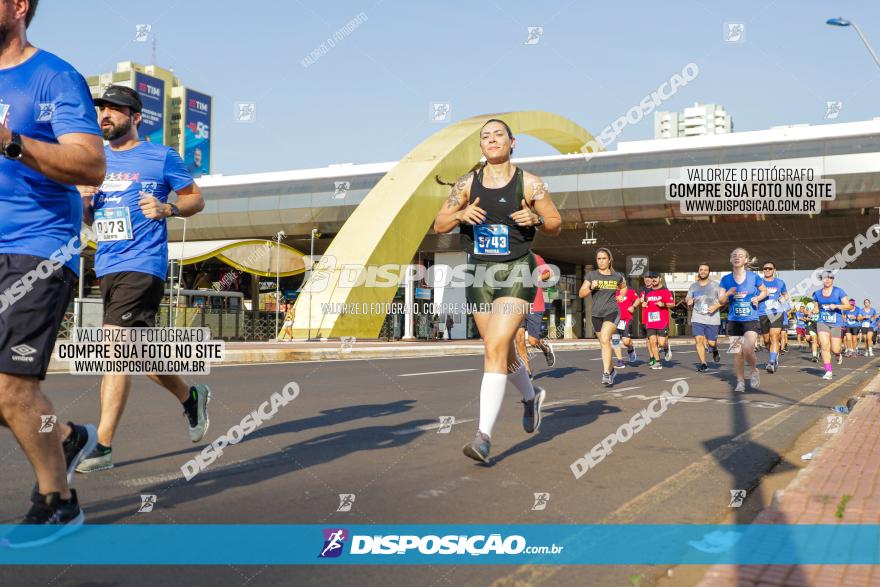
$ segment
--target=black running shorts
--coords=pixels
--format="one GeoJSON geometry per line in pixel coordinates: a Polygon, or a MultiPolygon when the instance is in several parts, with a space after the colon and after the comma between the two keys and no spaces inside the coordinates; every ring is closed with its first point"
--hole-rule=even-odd
{"type": "Polygon", "coordinates": [[[57,267],[57,263],[30,255],[0,254],[0,372],[13,375],[35,377],[41,380],[45,377],[60,327],[69,303],[77,277],[73,271],[66,267],[57,267]]]}
{"type": "Polygon", "coordinates": [[[473,280],[472,284],[466,287],[466,298],[468,303],[476,305],[489,305],[497,299],[504,297],[513,297],[532,303],[538,291],[537,286],[533,279],[537,265],[534,255],[530,252],[523,256],[506,262],[496,263],[479,259],[469,256],[469,263],[468,274],[473,280]]]}
{"type": "Polygon", "coordinates": [[[101,279],[101,290],[103,301],[103,324],[122,327],[153,327],[164,293],[164,281],[154,275],[137,272],[121,272],[104,275],[101,279]]]}
{"type": "Polygon", "coordinates": [[[761,334],[769,334],[771,329],[783,329],[783,319],[782,314],[777,314],[774,316],[767,315],[759,317],[761,330],[761,334]]]}
{"type": "Polygon", "coordinates": [[[727,321],[727,336],[743,336],[748,332],[760,333],[761,331],[760,323],[757,321],[727,321]]]}

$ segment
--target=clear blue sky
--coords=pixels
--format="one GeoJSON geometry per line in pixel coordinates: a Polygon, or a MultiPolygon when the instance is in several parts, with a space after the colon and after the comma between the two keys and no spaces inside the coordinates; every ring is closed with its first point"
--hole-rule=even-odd
{"type": "MultiPolygon", "coordinates": [[[[151,62],[151,44],[134,42],[135,24],[149,23],[158,40],[158,66],[172,67],[186,85],[214,96],[213,172],[227,174],[322,167],[334,163],[395,161],[441,126],[428,120],[431,101],[450,101],[453,120],[484,113],[541,108],[568,117],[596,134],[690,61],[699,64],[701,74],[662,107],[677,110],[696,101],[722,104],[732,114],[737,131],[764,129],[777,124],[823,124],[827,99],[844,102],[837,123],[879,117],[880,73],[854,31],[825,25],[826,18],[841,16],[856,21],[880,51],[880,2],[797,0],[719,2],[684,0],[672,3],[555,1],[403,2],[390,0],[322,3],[300,0],[267,2],[154,0],[148,3],[116,0],[43,0],[28,35],[33,43],[66,58],[85,75],[114,70],[116,61],[151,62]],[[305,69],[300,61],[343,25],[362,12],[368,19],[314,64],[305,69]],[[251,125],[234,122],[235,102],[257,102],[257,121],[251,125]],[[727,44],[721,37],[725,21],[745,23],[745,42],[727,44]],[[526,45],[527,26],[545,27],[539,44],[526,45]]],[[[625,129],[618,141],[653,138],[653,116],[625,129]]],[[[549,154],[552,149],[528,137],[519,141],[518,156],[549,154]]]]}

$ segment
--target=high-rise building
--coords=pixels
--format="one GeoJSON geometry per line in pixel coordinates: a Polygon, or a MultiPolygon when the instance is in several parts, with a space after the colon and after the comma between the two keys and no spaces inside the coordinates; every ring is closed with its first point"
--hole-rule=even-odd
{"type": "Polygon", "coordinates": [[[89,76],[87,80],[93,97],[99,97],[109,85],[120,85],[133,88],[139,93],[143,103],[142,122],[138,132],[143,140],[162,143],[177,150],[195,177],[211,174],[211,150],[212,97],[184,86],[174,72],[154,65],[145,66],[129,61],[117,63],[116,71],[89,76]]]}
{"type": "Polygon", "coordinates": [[[729,133],[733,132],[733,122],[731,116],[724,110],[723,106],[715,104],[700,104],[696,103],[691,107],[686,107],[683,112],[677,112],[661,111],[655,112],[654,123],[654,139],[711,135],[729,133]]]}

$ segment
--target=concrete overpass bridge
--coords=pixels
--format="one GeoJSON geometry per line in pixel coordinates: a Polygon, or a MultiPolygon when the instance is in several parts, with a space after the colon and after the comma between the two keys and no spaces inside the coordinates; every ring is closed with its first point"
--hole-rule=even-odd
{"type": "MultiPolygon", "coordinates": [[[[594,153],[588,158],[577,152],[591,137],[578,126],[548,113],[513,113],[501,116],[511,121],[515,133],[525,132],[543,138],[567,154],[514,160],[519,165],[544,178],[563,217],[563,233],[555,238],[537,237],[535,249],[549,258],[572,269],[590,263],[596,246],[609,246],[619,260],[628,255],[648,255],[652,268],[664,271],[691,271],[702,260],[723,268],[733,247],[745,246],[760,260],[774,260],[781,270],[817,267],[877,221],[880,202],[880,120],[813,126],[794,126],[713,136],[621,143],[616,151],[594,153]],[[814,168],[816,175],[836,180],[837,197],[814,216],[749,215],[686,216],[664,198],[666,179],[680,178],[685,167],[721,166],[814,168]],[[598,245],[582,245],[586,222],[598,222],[593,231],[598,245]]],[[[284,229],[290,244],[305,251],[311,228],[318,228],[325,238],[317,242],[316,253],[324,253],[328,246],[358,256],[357,248],[386,249],[383,261],[411,262],[409,248],[431,256],[460,250],[457,234],[433,235],[425,218],[433,218],[448,188],[435,185],[432,173],[423,174],[408,193],[397,192],[389,182],[405,183],[405,178],[388,177],[398,162],[360,165],[335,165],[328,168],[200,179],[207,203],[205,211],[189,221],[187,240],[269,237],[284,229]],[[361,232],[350,232],[347,245],[334,237],[352,217],[382,208],[386,201],[395,211],[398,227],[382,227],[384,237],[370,241],[365,218],[351,224],[361,232]],[[374,200],[370,206],[359,207],[384,178],[384,200],[374,200]],[[419,208],[420,221],[414,221],[414,207],[419,208]]],[[[479,159],[478,145],[473,135],[483,117],[448,126],[442,148],[427,148],[434,136],[401,161],[454,179],[479,159]],[[443,148],[465,144],[468,148],[451,156],[443,148]]],[[[384,301],[385,292],[337,292],[326,301],[384,301]]],[[[852,264],[853,268],[880,267],[880,248],[874,247],[852,264]]],[[[364,336],[374,328],[340,324],[326,329],[332,335],[352,334],[364,336]]],[[[379,257],[366,255],[369,264],[379,263],[379,257]]]]}

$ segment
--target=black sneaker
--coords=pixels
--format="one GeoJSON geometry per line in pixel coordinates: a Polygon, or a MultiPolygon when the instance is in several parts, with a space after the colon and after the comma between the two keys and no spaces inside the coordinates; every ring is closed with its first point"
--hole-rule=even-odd
{"type": "Polygon", "coordinates": [[[543,353],[548,366],[551,367],[555,365],[556,359],[555,352],[550,344],[545,342],[544,347],[543,353]]]}
{"type": "Polygon", "coordinates": [[[522,422],[523,428],[526,433],[532,433],[537,432],[540,427],[541,421],[541,410],[546,397],[546,392],[543,388],[535,387],[535,397],[529,401],[522,400],[524,407],[523,417],[522,422]]]}
{"type": "Polygon", "coordinates": [[[463,447],[463,453],[468,457],[488,464],[490,461],[489,456],[491,445],[490,438],[486,435],[478,431],[473,441],[463,447]]]}
{"type": "Polygon", "coordinates": [[[717,348],[713,348],[713,361],[716,363],[720,363],[721,359],[720,354],[717,348]]]}
{"type": "Polygon", "coordinates": [[[88,424],[81,426],[69,422],[72,431],[70,435],[63,444],[63,449],[67,470],[67,477],[69,485],[72,482],[77,465],[96,448],[98,442],[97,433],[94,425],[88,424]]]}
{"type": "Polygon", "coordinates": [[[76,491],[71,489],[71,497],[67,500],[62,500],[57,492],[44,495],[39,493],[31,498],[33,505],[20,525],[0,541],[0,546],[8,548],[25,548],[41,546],[52,542],[79,529],[84,521],[84,515],[79,506],[76,491]]]}
{"type": "Polygon", "coordinates": [[[703,364],[698,365],[697,370],[698,373],[702,373],[707,371],[709,369],[708,368],[707,364],[703,363],[703,364]]]}
{"type": "Polygon", "coordinates": [[[189,428],[189,432],[190,438],[193,443],[197,443],[204,437],[208,430],[210,422],[207,410],[207,405],[211,398],[211,394],[207,385],[193,385],[190,390],[191,397],[184,405],[184,412],[189,428]]]}
{"type": "MultiPolygon", "coordinates": [[[[74,424],[73,422],[67,422],[71,429],[70,435],[63,442],[62,447],[66,465],[68,486],[72,483],[76,468],[82,460],[94,450],[97,444],[97,433],[94,425],[88,424],[82,426],[74,424]]],[[[38,483],[35,483],[32,492],[32,500],[37,498],[39,494],[39,488],[38,483]]]]}

